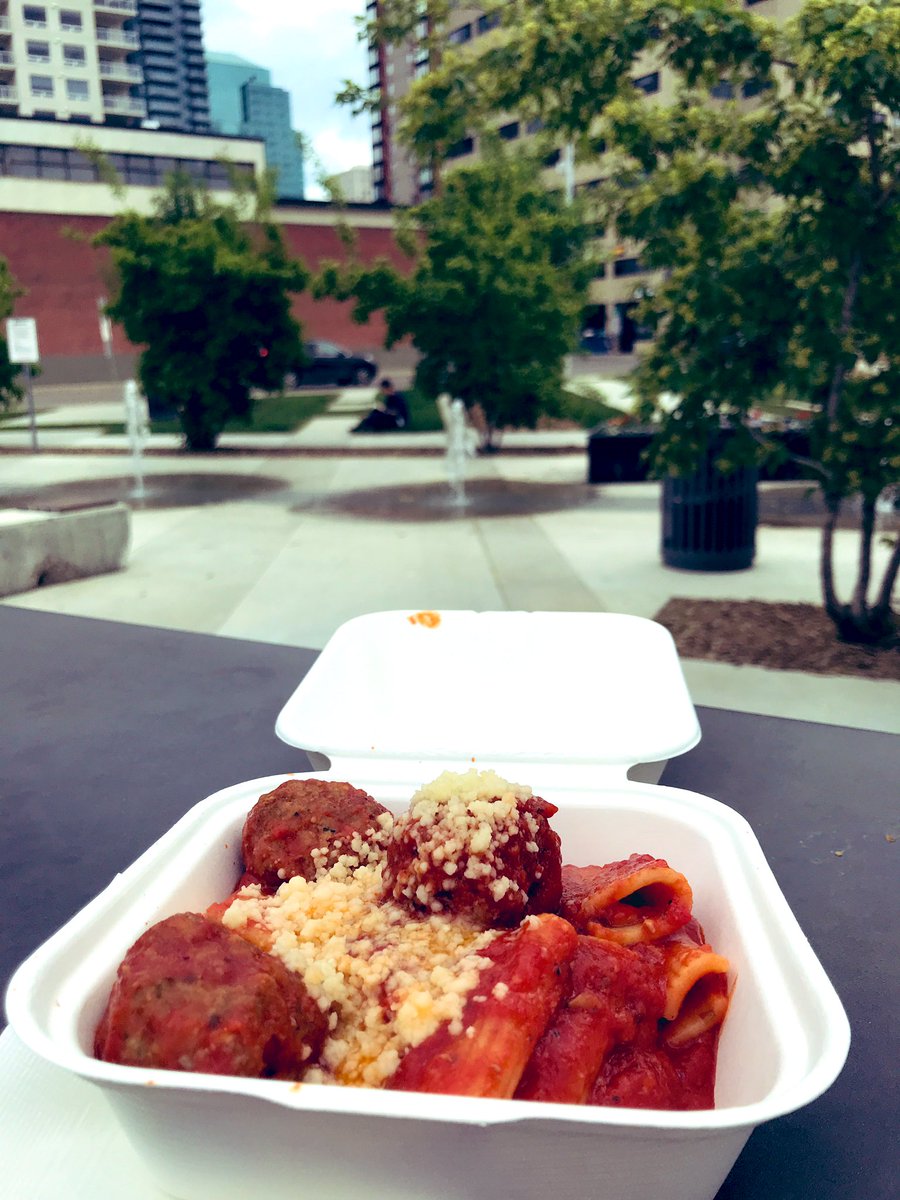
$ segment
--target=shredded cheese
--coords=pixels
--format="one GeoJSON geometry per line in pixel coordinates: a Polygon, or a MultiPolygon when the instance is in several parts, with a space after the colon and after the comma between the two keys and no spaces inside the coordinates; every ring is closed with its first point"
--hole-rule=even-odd
{"type": "Polygon", "coordinates": [[[394,1073],[405,1050],[422,1042],[444,1023],[457,1035],[463,1032],[462,1016],[467,995],[473,990],[489,960],[479,954],[497,935],[461,919],[432,914],[416,919],[402,906],[383,899],[383,855],[390,828],[389,820],[363,838],[355,834],[346,853],[328,869],[322,852],[314,881],[299,876],[286,881],[274,896],[264,896],[256,885],[244,889],[225,912],[222,923],[239,932],[248,922],[268,930],[273,939],[271,952],[302,977],[310,994],[329,1017],[329,1030],[319,1063],[304,1076],[310,1082],[377,1087],[394,1073]]]}

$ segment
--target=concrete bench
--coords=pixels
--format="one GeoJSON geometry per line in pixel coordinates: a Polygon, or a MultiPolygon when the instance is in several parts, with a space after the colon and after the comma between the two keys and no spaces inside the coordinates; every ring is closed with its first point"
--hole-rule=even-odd
{"type": "Polygon", "coordinates": [[[12,595],[44,586],[117,570],[122,566],[129,539],[130,527],[130,510],[122,503],[70,511],[50,512],[19,509],[0,510],[0,596],[12,595]]]}

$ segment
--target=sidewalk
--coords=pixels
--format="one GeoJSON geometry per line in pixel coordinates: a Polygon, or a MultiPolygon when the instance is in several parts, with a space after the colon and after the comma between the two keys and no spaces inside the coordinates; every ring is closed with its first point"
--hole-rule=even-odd
{"type": "MultiPolygon", "coordinates": [[[[296,434],[225,435],[222,454],[190,456],[179,450],[176,435],[154,435],[144,462],[148,498],[133,506],[130,558],[126,570],[6,598],[5,603],[22,607],[319,648],[344,619],[382,609],[531,609],[626,612],[651,617],[673,596],[819,602],[818,566],[819,532],[815,527],[760,528],[754,569],[732,573],[677,572],[660,563],[659,486],[652,483],[597,487],[586,485],[585,431],[509,434],[502,455],[471,460],[466,505],[455,504],[444,473],[442,434],[351,435],[352,409],[366,404],[372,390],[361,389],[336,405],[341,411],[312,421],[296,434]]],[[[808,675],[686,660],[685,671],[695,703],[900,733],[900,683],[808,675]]],[[[0,432],[0,489],[9,505],[16,492],[49,487],[91,487],[98,497],[131,494],[128,439],[97,433],[101,423],[122,418],[106,401],[73,405],[42,414],[42,424],[78,409],[81,426],[70,434],[40,433],[41,454],[30,454],[28,428],[0,432]]],[[[838,580],[844,586],[855,568],[856,538],[839,529],[836,540],[838,580]]],[[[588,696],[603,680],[585,681],[588,696]]]]}

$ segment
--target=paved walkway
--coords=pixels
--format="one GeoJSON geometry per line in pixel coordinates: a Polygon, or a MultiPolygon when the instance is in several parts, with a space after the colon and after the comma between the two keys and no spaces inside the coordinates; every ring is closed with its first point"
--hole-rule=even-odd
{"type": "MultiPolygon", "coordinates": [[[[499,456],[471,460],[466,504],[457,504],[445,480],[441,434],[350,435],[355,412],[372,394],[362,388],[295,435],[225,435],[222,454],[190,457],[177,449],[178,438],[154,436],[144,462],[146,497],[135,501],[126,440],[98,433],[103,422],[121,418],[121,405],[76,403],[82,425],[75,433],[40,433],[41,454],[28,453],[28,428],[0,433],[0,494],[61,486],[77,497],[92,488],[92,500],[132,495],[132,538],[128,568],[115,574],[49,587],[3,601],[16,606],[319,648],[342,621],[362,612],[396,608],[542,609],[572,611],[620,611],[651,617],[673,596],[819,602],[817,528],[760,528],[755,568],[735,573],[676,572],[662,566],[659,551],[658,484],[588,487],[584,432],[509,435],[499,456]]],[[[686,661],[685,672],[696,703],[900,733],[900,684],[686,661]]],[[[837,532],[837,576],[847,584],[855,568],[856,540],[852,532],[837,532]]],[[[43,410],[41,422],[69,420],[70,412],[43,410]]],[[[604,681],[589,680],[585,695],[604,681]]]]}

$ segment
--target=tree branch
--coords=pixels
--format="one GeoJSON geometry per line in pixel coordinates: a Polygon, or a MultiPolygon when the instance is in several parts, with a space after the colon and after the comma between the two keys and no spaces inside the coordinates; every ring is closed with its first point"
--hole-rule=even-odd
{"type": "MultiPolygon", "coordinates": [[[[841,343],[851,328],[862,266],[861,255],[858,251],[851,262],[841,313],[841,319],[838,331],[838,339],[841,343]]],[[[838,407],[846,374],[846,367],[843,361],[838,361],[834,370],[825,409],[829,426],[833,429],[836,423],[838,407]]]]}

